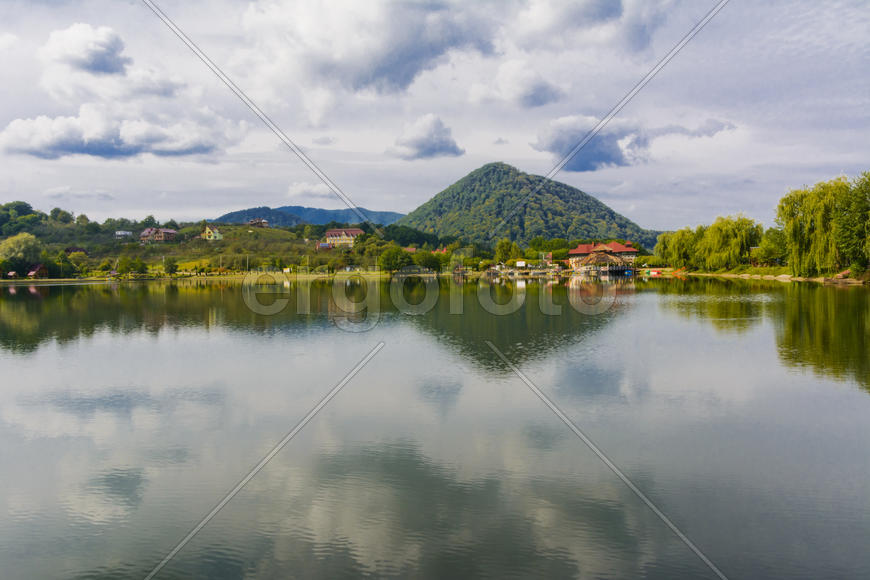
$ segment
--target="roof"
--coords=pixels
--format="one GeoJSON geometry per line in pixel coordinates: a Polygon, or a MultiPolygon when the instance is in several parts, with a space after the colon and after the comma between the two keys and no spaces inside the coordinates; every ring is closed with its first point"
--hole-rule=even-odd
{"type": "Polygon", "coordinates": [[[141,232],[140,236],[148,236],[153,235],[159,232],[166,233],[175,234],[178,232],[173,229],[163,228],[159,228],[149,227],[141,232]]]}
{"type": "Polygon", "coordinates": [[[583,254],[587,254],[591,253],[592,249],[596,244],[580,244],[575,248],[568,251],[569,255],[583,254]]]}
{"type": "Polygon", "coordinates": [[[346,235],[349,236],[355,236],[360,235],[365,233],[362,229],[356,228],[343,228],[339,229],[331,229],[326,231],[325,235],[329,237],[346,235]]]}
{"type": "Polygon", "coordinates": [[[617,254],[624,253],[638,253],[637,249],[633,247],[631,242],[622,243],[613,241],[612,242],[593,244],[580,244],[575,248],[568,251],[569,255],[586,255],[595,252],[609,252],[617,254]]]}

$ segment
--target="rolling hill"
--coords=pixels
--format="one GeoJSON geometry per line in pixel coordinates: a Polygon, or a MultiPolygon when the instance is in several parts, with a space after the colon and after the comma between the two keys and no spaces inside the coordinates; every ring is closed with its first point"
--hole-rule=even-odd
{"type": "MultiPolygon", "coordinates": [[[[331,210],[298,206],[283,206],[275,208],[276,210],[290,213],[299,217],[306,223],[322,225],[333,221],[343,223],[358,223],[360,219],[356,212],[350,209],[339,209],[331,210]]],[[[358,209],[374,223],[384,225],[389,225],[399,220],[405,214],[389,211],[376,211],[359,207],[358,209]]]]}
{"type": "MultiPolygon", "coordinates": [[[[263,218],[269,220],[270,225],[283,226],[292,226],[302,223],[321,225],[333,222],[354,224],[361,221],[357,213],[350,209],[338,209],[332,210],[299,206],[285,206],[272,208],[264,207],[251,208],[227,213],[211,221],[219,223],[245,223],[254,218],[263,218]]],[[[384,225],[390,225],[405,215],[398,212],[370,210],[360,207],[360,211],[374,223],[384,225]]]]}
{"type": "Polygon", "coordinates": [[[576,188],[538,176],[524,173],[505,163],[496,162],[485,165],[473,171],[438,194],[396,223],[441,236],[457,236],[467,241],[493,245],[498,239],[506,237],[521,243],[527,243],[535,237],[578,239],[626,239],[636,241],[649,248],[653,247],[660,232],[644,229],[595,198],[576,188]],[[503,219],[508,216],[518,203],[520,207],[499,230],[493,232],[503,219]],[[526,199],[539,185],[541,189],[526,199]]]}
{"type": "Polygon", "coordinates": [[[267,220],[271,226],[293,226],[306,222],[298,216],[288,212],[281,211],[264,206],[261,207],[252,208],[231,212],[223,215],[211,221],[216,223],[237,224],[244,224],[253,219],[261,218],[267,220]]]}

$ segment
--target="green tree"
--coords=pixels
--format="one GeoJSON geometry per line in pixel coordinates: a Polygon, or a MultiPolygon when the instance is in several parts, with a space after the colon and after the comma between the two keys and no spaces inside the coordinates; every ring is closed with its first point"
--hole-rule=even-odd
{"type": "Polygon", "coordinates": [[[51,210],[50,215],[51,219],[59,223],[64,224],[69,224],[73,222],[73,215],[69,212],[56,207],[51,210]]]}
{"type": "Polygon", "coordinates": [[[410,265],[412,262],[411,256],[401,248],[399,246],[391,245],[382,252],[378,259],[378,265],[381,270],[391,272],[399,270],[404,267],[410,265]]]}
{"type": "Polygon", "coordinates": [[[841,265],[849,264],[852,268],[863,269],[867,266],[869,256],[868,249],[868,221],[870,221],[870,172],[865,172],[851,183],[847,194],[839,196],[834,223],[834,237],[841,259],[841,265]]]}
{"type": "Polygon", "coordinates": [[[419,251],[413,255],[413,261],[419,266],[430,270],[434,272],[439,272],[441,268],[441,261],[439,257],[431,252],[419,251]]]}
{"type": "Polygon", "coordinates": [[[752,251],[752,257],[754,261],[760,264],[769,266],[778,265],[785,265],[788,253],[785,235],[781,228],[771,227],[766,230],[758,247],[752,251]]]}
{"type": "Polygon", "coordinates": [[[841,267],[843,260],[840,254],[835,233],[842,230],[837,224],[838,208],[843,208],[844,200],[849,197],[850,185],[845,178],[841,177],[830,181],[817,183],[812,189],[804,189],[792,190],[780,200],[777,210],[777,221],[784,231],[788,250],[788,262],[793,274],[803,276],[810,276],[834,271],[841,267]]]}
{"type": "Polygon", "coordinates": [[[149,215],[141,221],[141,225],[146,228],[152,227],[156,227],[158,224],[157,220],[155,219],[153,215],[149,215]]]}
{"type": "Polygon", "coordinates": [[[29,266],[36,264],[40,257],[42,249],[42,244],[38,241],[36,237],[28,233],[21,233],[0,242],[0,260],[8,263],[7,267],[20,273],[29,266]]]}
{"type": "Polygon", "coordinates": [[[87,226],[90,222],[90,221],[87,215],[83,214],[79,214],[76,218],[75,221],[77,225],[82,226],[87,226]]]}
{"type": "Polygon", "coordinates": [[[164,260],[164,272],[168,275],[172,275],[178,272],[179,267],[177,261],[175,257],[169,257],[164,260]]]}
{"type": "Polygon", "coordinates": [[[512,243],[509,239],[505,238],[496,243],[495,254],[495,261],[498,263],[504,263],[508,261],[511,257],[512,243]]]}

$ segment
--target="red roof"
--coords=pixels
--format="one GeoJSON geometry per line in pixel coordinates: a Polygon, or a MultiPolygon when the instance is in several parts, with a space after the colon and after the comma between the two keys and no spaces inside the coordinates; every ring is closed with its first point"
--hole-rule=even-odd
{"type": "Polygon", "coordinates": [[[358,228],[347,228],[345,229],[330,229],[325,232],[326,237],[337,237],[343,235],[353,236],[357,236],[365,233],[364,231],[358,228]]]}
{"type": "Polygon", "coordinates": [[[591,253],[592,249],[596,244],[580,244],[574,249],[569,250],[569,255],[573,255],[580,254],[582,255],[591,253]]]}
{"type": "Polygon", "coordinates": [[[624,253],[638,253],[637,249],[633,247],[631,242],[627,242],[624,244],[615,241],[613,242],[602,243],[596,244],[579,244],[576,249],[569,250],[569,255],[587,255],[593,252],[609,252],[617,254],[624,253]]]}

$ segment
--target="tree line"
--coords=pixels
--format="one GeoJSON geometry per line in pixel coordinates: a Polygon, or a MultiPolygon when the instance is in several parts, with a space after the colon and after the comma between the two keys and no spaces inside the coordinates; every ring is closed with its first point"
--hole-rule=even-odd
{"type": "Polygon", "coordinates": [[[870,262],[870,172],[866,172],[851,180],[841,177],[789,192],[779,201],[776,216],[776,225],[765,230],[761,224],[742,215],[719,217],[711,224],[660,234],[654,250],[655,256],[666,264],[681,268],[712,271],[732,269],[745,264],[768,266],[788,266],[795,276],[814,276],[833,273],[848,268],[854,276],[862,276],[870,262]]]}

